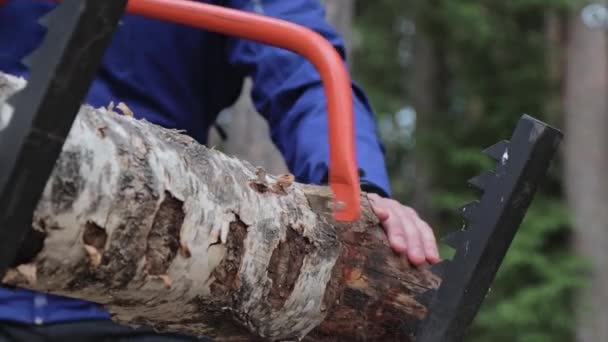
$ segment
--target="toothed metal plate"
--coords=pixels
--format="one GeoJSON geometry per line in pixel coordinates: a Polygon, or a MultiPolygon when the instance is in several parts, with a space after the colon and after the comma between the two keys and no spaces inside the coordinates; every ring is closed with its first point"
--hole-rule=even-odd
{"type": "Polygon", "coordinates": [[[479,201],[473,201],[462,207],[459,210],[461,217],[467,221],[467,222],[471,222],[473,220],[475,212],[477,212],[475,210],[478,206],[479,205],[479,201]]]}
{"type": "Polygon", "coordinates": [[[487,171],[475,177],[471,178],[468,182],[471,186],[478,190],[483,191],[488,187],[492,185],[492,183],[496,178],[496,174],[492,171],[487,171]]]}
{"type": "Polygon", "coordinates": [[[422,342],[451,342],[462,341],[488,291],[498,269],[523,219],[536,191],[537,186],[543,179],[551,161],[562,138],[561,132],[525,114],[520,120],[509,143],[503,142],[490,149],[490,155],[497,156],[497,167],[492,179],[483,176],[482,186],[484,191],[480,200],[475,206],[467,206],[467,216],[476,218],[468,223],[466,229],[450,237],[450,241],[457,246],[455,254],[450,263],[442,266],[439,273],[442,278],[441,284],[434,295],[424,296],[432,299],[427,303],[428,315],[419,325],[414,340],[422,342]],[[463,238],[456,238],[459,233],[463,238]]]}
{"type": "Polygon", "coordinates": [[[509,142],[505,140],[502,141],[487,148],[483,151],[483,153],[491,157],[497,161],[502,161],[500,160],[507,159],[508,161],[508,154],[509,142]]]}
{"type": "Polygon", "coordinates": [[[127,0],[100,1],[96,0],[65,0],[40,21],[47,25],[46,36],[39,48],[26,58],[24,63],[31,67],[27,86],[8,100],[8,108],[13,108],[14,112],[4,129],[0,131],[0,254],[0,277],[4,275],[7,269],[14,260],[22,240],[30,230],[32,215],[61,150],[82,102],[88,91],[104,53],[111,40],[114,31],[126,8],[127,0]]]}

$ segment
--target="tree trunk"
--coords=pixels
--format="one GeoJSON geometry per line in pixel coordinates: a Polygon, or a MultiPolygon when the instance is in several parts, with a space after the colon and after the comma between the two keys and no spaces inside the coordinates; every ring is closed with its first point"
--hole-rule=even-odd
{"type": "Polygon", "coordinates": [[[565,177],[568,201],[574,217],[575,231],[575,248],[592,264],[590,289],[585,289],[583,299],[579,304],[578,341],[608,341],[608,280],[608,233],[606,226],[608,215],[606,208],[608,201],[608,183],[605,178],[608,168],[608,136],[606,132],[608,125],[608,50],[607,37],[604,30],[595,30],[587,28],[582,21],[579,12],[575,11],[570,18],[568,33],[568,41],[565,92],[565,177]]]}
{"type": "Polygon", "coordinates": [[[346,48],[347,61],[352,65],[353,35],[353,20],[355,8],[355,0],[323,0],[322,3],[324,4],[326,11],[326,20],[334,26],[336,30],[341,36],[345,42],[346,48]]]}
{"type": "MultiPolygon", "coordinates": [[[[293,183],[290,176],[271,176],[249,164],[198,144],[188,136],[106,109],[83,106],[76,120],[34,215],[33,227],[44,236],[44,244],[31,261],[11,269],[4,278],[4,284],[97,302],[105,306],[120,324],[153,326],[161,330],[216,337],[218,341],[303,339],[310,340],[408,340],[412,325],[426,316],[426,310],[413,296],[438,286],[439,279],[425,269],[415,269],[391,251],[384,234],[363,193],[361,219],[349,224],[334,221],[331,213],[329,188],[293,183]]],[[[0,102],[25,82],[0,74],[0,102]]]]}
{"type": "Polygon", "coordinates": [[[412,206],[425,217],[433,217],[431,206],[432,181],[433,177],[431,161],[429,159],[429,152],[428,145],[425,139],[429,136],[429,132],[436,130],[437,114],[441,110],[440,91],[441,87],[440,58],[438,50],[432,39],[424,30],[420,29],[415,36],[414,61],[415,68],[412,73],[412,78],[409,84],[412,94],[413,102],[416,112],[416,133],[417,142],[414,152],[415,178],[412,206]]]}
{"type": "Polygon", "coordinates": [[[280,152],[271,140],[268,123],[256,110],[252,102],[250,94],[252,85],[251,81],[248,77],[243,84],[243,90],[237,102],[222,114],[223,118],[227,117],[229,122],[225,127],[227,138],[225,142],[220,142],[219,137],[215,134],[210,135],[210,146],[221,145],[220,150],[228,154],[262,167],[270,173],[278,174],[289,172],[284,160],[280,152]]]}

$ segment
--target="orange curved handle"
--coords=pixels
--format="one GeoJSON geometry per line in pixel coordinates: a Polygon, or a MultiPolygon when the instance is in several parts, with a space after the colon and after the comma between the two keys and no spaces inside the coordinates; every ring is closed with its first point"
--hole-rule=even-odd
{"type": "Polygon", "coordinates": [[[360,217],[360,186],[356,158],[353,102],[350,76],[341,57],[334,48],[324,37],[312,30],[290,22],[244,11],[186,0],[129,0],[127,7],[128,13],[189,26],[218,33],[255,41],[289,50],[305,57],[316,67],[322,79],[327,99],[330,156],[329,175],[329,182],[334,195],[333,211],[337,221],[354,221],[360,217]]]}
{"type": "Polygon", "coordinates": [[[335,49],[324,37],[312,30],[293,23],[253,13],[186,0],[129,0],[127,8],[129,13],[175,23],[255,41],[289,50],[305,57],[316,67],[320,74],[323,82],[327,99],[330,155],[329,176],[330,187],[334,193],[334,217],[340,221],[354,221],[360,216],[360,188],[355,150],[354,111],[350,76],[342,59],[335,49]]]}

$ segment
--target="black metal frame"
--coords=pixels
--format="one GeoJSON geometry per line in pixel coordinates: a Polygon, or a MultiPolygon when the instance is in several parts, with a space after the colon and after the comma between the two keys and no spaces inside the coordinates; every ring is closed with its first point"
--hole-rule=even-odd
{"type": "Polygon", "coordinates": [[[34,211],[60,154],[65,140],[92,82],[105,51],[126,8],[127,0],[65,0],[41,20],[40,24],[47,27],[47,33],[41,46],[22,63],[31,69],[27,86],[8,100],[6,105],[13,110],[12,121],[0,133],[0,278],[4,276],[5,272],[16,256],[19,248],[31,225],[34,211]]]}
{"type": "Polygon", "coordinates": [[[443,279],[439,289],[424,293],[419,299],[428,306],[428,315],[418,328],[415,340],[422,342],[449,342],[462,341],[481,305],[509,247],[530,205],[538,186],[545,176],[551,161],[563,136],[561,132],[525,114],[520,120],[513,134],[510,142],[503,141],[485,150],[484,153],[489,155],[497,161],[496,170],[487,172],[470,180],[470,185],[484,192],[481,199],[462,208],[461,213],[467,223],[467,228],[447,236],[444,241],[456,250],[453,258],[437,265],[433,270],[443,279]]]}

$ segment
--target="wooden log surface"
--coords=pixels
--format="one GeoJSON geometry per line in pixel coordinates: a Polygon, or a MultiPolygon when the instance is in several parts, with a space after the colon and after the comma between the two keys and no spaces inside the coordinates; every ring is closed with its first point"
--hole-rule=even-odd
{"type": "MultiPolygon", "coordinates": [[[[216,341],[285,340],[391,340],[408,341],[414,325],[426,315],[426,308],[415,300],[414,295],[438,287],[440,280],[424,268],[415,269],[390,249],[385,235],[363,192],[361,218],[353,223],[335,222],[331,214],[329,188],[295,183],[290,175],[270,175],[248,163],[201,145],[182,132],[166,129],[128,115],[128,110],[82,106],[34,216],[32,227],[44,244],[32,259],[11,269],[3,280],[3,284],[93,301],[103,305],[117,322],[131,326],[146,325],[162,330],[214,337],[216,341]]],[[[24,80],[0,73],[0,102],[25,85],[24,80]]]]}

